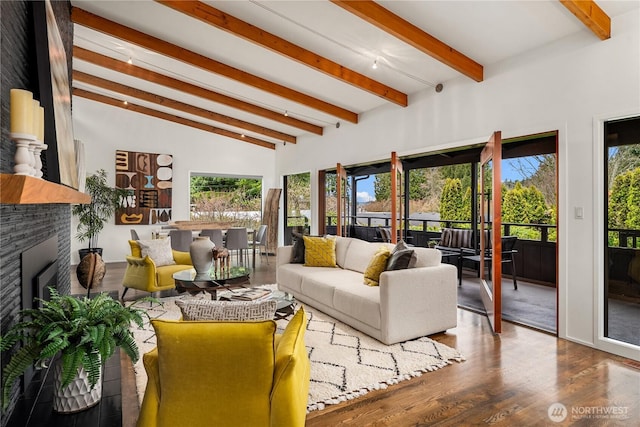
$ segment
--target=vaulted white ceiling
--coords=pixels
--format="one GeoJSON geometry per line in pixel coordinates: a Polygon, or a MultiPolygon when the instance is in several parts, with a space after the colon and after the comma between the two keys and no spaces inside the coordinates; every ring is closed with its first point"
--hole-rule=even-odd
{"type": "MultiPolygon", "coordinates": [[[[72,0],[74,22],[74,90],[76,95],[104,100],[106,95],[118,106],[148,113],[150,108],[166,119],[176,117],[204,125],[204,130],[220,129],[217,133],[270,147],[285,140],[294,142],[295,137],[346,121],[356,121],[359,114],[388,103],[397,108],[406,108],[393,96],[405,94],[411,104],[411,95],[422,90],[435,90],[435,85],[457,78],[471,78],[330,1],[322,0],[275,1],[207,1],[203,3],[253,26],[254,34],[268,33],[284,41],[277,44],[291,50],[286,41],[322,58],[310,57],[321,67],[337,66],[340,73],[359,82],[366,81],[364,87],[382,87],[389,98],[382,97],[174,9],[168,5],[149,0],[127,1],[106,0],[94,1],[72,0]],[[232,71],[258,82],[256,87],[184,62],[193,53],[230,67],[232,71]],[[113,27],[113,22],[179,47],[173,58],[158,52],[156,42],[132,43],[121,27],[113,27]],[[143,91],[146,95],[106,83],[95,77],[143,91]],[[328,108],[307,105],[306,99],[326,104],[328,108]],[[300,95],[287,100],[284,89],[300,95]],[[217,102],[223,96],[231,99],[231,105],[217,102]],[[176,88],[167,87],[166,77],[172,78],[176,88]],[[197,112],[182,105],[171,101],[202,109],[197,112]],[[93,15],[103,18],[96,27],[93,15]],[[114,34],[105,34],[104,25],[114,34]],[[264,90],[270,81],[272,89],[264,90]]],[[[379,1],[375,3],[484,67],[484,79],[489,79],[491,66],[577,33],[584,37],[598,38],[558,0],[522,1],[481,1],[379,1]]],[[[596,2],[610,18],[640,7],[637,1],[600,1],[596,2]]],[[[294,50],[293,58],[301,59],[304,55],[294,50]]]]}

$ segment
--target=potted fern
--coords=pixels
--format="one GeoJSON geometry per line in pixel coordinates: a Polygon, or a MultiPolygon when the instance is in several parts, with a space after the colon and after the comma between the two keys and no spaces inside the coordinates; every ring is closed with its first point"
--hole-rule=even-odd
{"type": "MultiPolygon", "coordinates": [[[[3,372],[4,379],[2,396],[3,408],[7,408],[12,389],[17,379],[33,365],[44,367],[54,358],[54,411],[64,413],[76,412],[94,406],[101,398],[101,380],[102,368],[107,359],[112,356],[118,346],[135,362],[139,357],[139,351],[129,328],[133,322],[141,328],[146,311],[133,307],[136,305],[124,306],[104,292],[91,299],[87,297],[79,298],[68,295],[61,295],[52,287],[50,301],[40,300],[41,308],[23,310],[20,314],[20,320],[11,327],[4,336],[0,337],[0,351],[6,351],[20,341],[21,346],[11,357],[3,372]]],[[[152,298],[144,298],[138,301],[156,301],[152,298]]]]}

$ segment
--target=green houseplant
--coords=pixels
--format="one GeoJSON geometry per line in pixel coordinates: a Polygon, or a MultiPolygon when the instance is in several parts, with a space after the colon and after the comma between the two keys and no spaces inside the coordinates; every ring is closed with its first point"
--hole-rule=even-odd
{"type": "MultiPolygon", "coordinates": [[[[112,356],[118,346],[135,362],[139,357],[139,351],[129,328],[133,322],[141,328],[146,311],[136,308],[134,304],[125,306],[104,292],[91,299],[87,297],[79,298],[68,295],[61,295],[54,289],[50,288],[51,297],[49,301],[40,300],[41,307],[37,309],[25,309],[20,314],[20,320],[12,326],[0,339],[0,351],[6,351],[19,342],[23,345],[13,354],[3,371],[3,390],[2,394],[3,408],[7,407],[11,391],[16,380],[33,365],[44,366],[59,354],[60,369],[55,370],[60,376],[53,382],[61,386],[54,389],[54,410],[61,412],[73,412],[87,408],[98,402],[101,396],[101,391],[87,403],[70,403],[81,406],[68,408],[67,403],[57,403],[56,399],[64,399],[68,397],[65,389],[73,382],[76,389],[79,375],[86,373],[86,386],[82,384],[86,393],[92,392],[97,383],[100,387],[102,367],[108,358],[112,356]]],[[[144,298],[137,301],[157,301],[153,298],[144,298]]]]}
{"type": "Polygon", "coordinates": [[[87,204],[78,204],[73,206],[72,213],[78,218],[78,222],[76,238],[81,242],[88,241],[88,249],[81,250],[80,259],[82,259],[84,254],[95,251],[101,254],[101,250],[97,250],[98,238],[100,233],[103,229],[106,222],[114,213],[119,204],[122,197],[126,196],[127,192],[126,190],[114,188],[110,187],[107,182],[107,175],[105,169],[101,169],[92,174],[87,176],[85,190],[91,197],[91,202],[87,204]]]}

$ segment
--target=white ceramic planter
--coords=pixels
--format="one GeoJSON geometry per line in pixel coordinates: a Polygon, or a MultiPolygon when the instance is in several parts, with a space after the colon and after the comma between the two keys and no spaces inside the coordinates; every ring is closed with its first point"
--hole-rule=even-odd
{"type": "Polygon", "coordinates": [[[54,380],[53,411],[66,414],[78,412],[89,408],[99,403],[102,395],[102,367],[99,380],[92,389],[89,383],[88,376],[85,370],[81,368],[77,376],[68,386],[63,389],[60,388],[62,381],[62,363],[60,358],[55,363],[53,368],[54,380]]]}

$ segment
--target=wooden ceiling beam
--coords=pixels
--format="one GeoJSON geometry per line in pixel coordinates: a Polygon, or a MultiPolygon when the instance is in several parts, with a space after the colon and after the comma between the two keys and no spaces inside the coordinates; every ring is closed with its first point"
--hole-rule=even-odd
{"type": "Polygon", "coordinates": [[[354,1],[346,0],[330,0],[335,4],[350,12],[369,23],[383,30],[428,55],[452,68],[478,82],[483,81],[483,66],[407,21],[371,0],[354,1]]]}
{"type": "Polygon", "coordinates": [[[230,66],[197,53],[136,30],[98,16],[73,6],[71,17],[73,22],[91,29],[133,44],[201,69],[221,75],[228,78],[306,106],[352,123],[358,123],[358,114],[348,110],[311,96],[230,66]]]}
{"type": "Polygon", "coordinates": [[[139,99],[186,113],[199,116],[203,118],[215,121],[264,135],[276,139],[296,144],[296,137],[261,126],[231,117],[198,107],[138,89],[85,73],[74,69],[73,74],[73,82],[77,81],[81,82],[104,89],[122,94],[128,97],[139,99]]]}
{"type": "Polygon", "coordinates": [[[319,55],[315,53],[226,13],[200,1],[179,1],[157,0],[155,1],[186,15],[270,50],[346,83],[396,104],[404,107],[408,106],[408,96],[404,93],[319,55]]]}
{"type": "Polygon", "coordinates": [[[246,136],[242,136],[242,134],[202,123],[149,108],[128,102],[126,104],[121,100],[102,95],[86,90],[77,88],[73,88],[73,95],[76,96],[132,111],[175,123],[191,127],[248,143],[271,149],[275,149],[275,144],[257,138],[246,136]]]}
{"type": "Polygon", "coordinates": [[[72,49],[74,58],[115,71],[196,96],[266,118],[319,135],[323,133],[322,127],[253,104],[186,82],[122,61],[76,46],[72,49]]]}
{"type": "Polygon", "coordinates": [[[611,18],[592,0],[560,0],[561,3],[598,37],[602,40],[610,39],[611,35],[611,18]]]}

